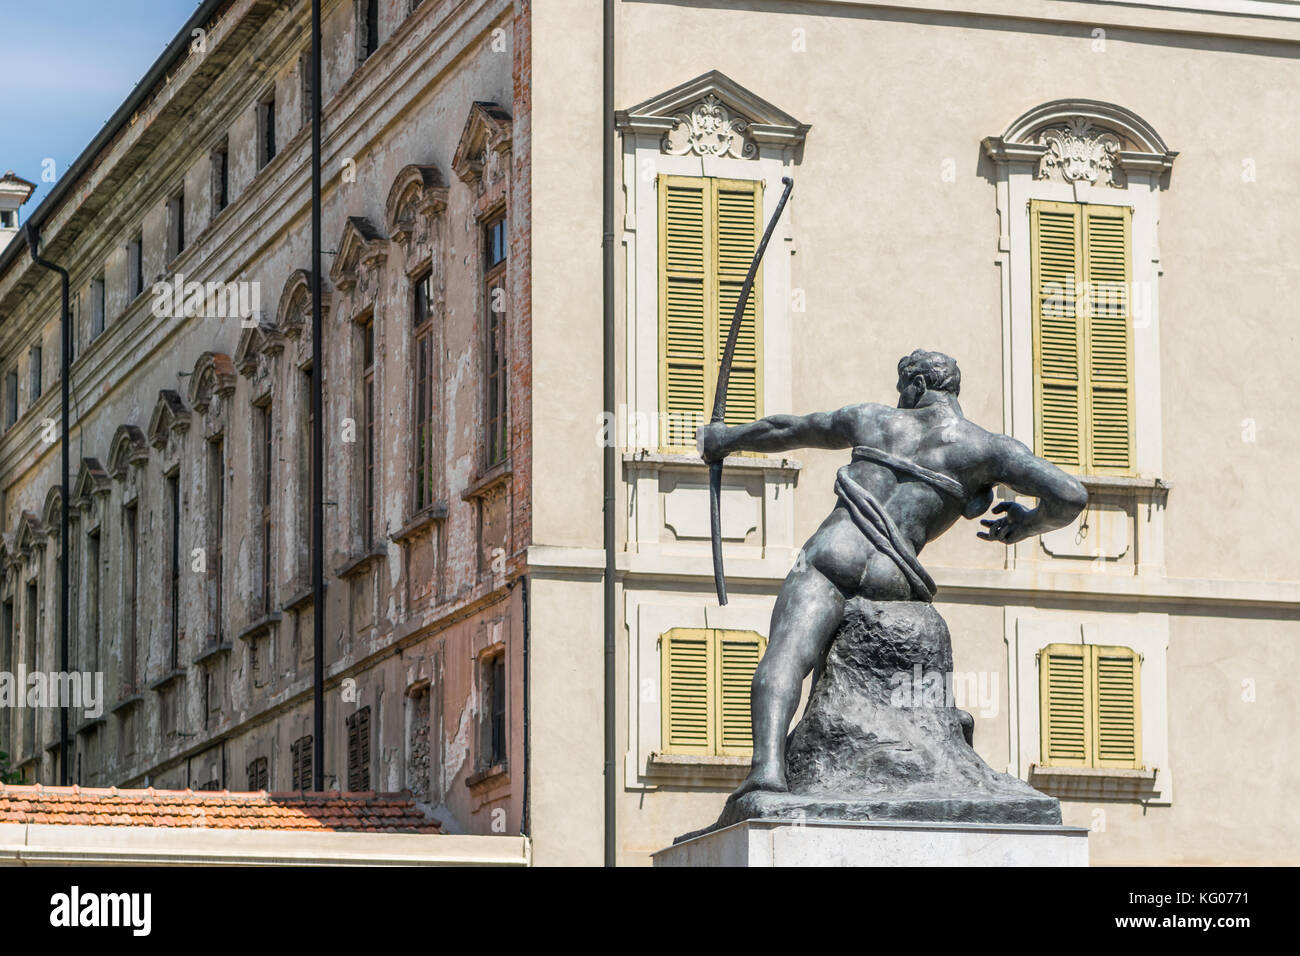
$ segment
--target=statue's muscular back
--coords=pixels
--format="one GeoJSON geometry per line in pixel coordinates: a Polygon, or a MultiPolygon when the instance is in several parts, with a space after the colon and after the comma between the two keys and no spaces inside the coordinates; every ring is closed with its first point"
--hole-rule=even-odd
{"type": "MultiPolygon", "coordinates": [[[[984,453],[992,436],[945,403],[914,409],[866,403],[841,411],[848,414],[846,434],[853,446],[869,446],[957,480],[966,492],[961,500],[913,477],[876,462],[858,459],[846,466],[849,477],[870,492],[918,552],[963,516],[975,517],[987,507],[989,483],[984,453]],[[982,499],[972,514],[970,499],[982,499]]],[[[906,600],[911,594],[905,579],[891,559],[878,553],[857,527],[841,502],[809,542],[804,556],[844,592],[880,600],[906,600]]]]}

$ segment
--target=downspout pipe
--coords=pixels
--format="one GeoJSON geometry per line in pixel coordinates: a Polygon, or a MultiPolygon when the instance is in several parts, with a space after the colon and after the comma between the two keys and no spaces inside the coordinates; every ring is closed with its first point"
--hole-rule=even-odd
{"type": "Polygon", "coordinates": [[[310,401],[312,414],[311,455],[311,497],[312,519],[310,548],[313,601],[313,763],[312,789],[316,792],[324,791],[324,665],[325,642],[323,480],[323,399],[322,244],[322,176],[321,172],[322,110],[322,57],[321,0],[311,0],[311,263],[312,331],[312,368],[310,401]]]}
{"type": "MultiPolygon", "coordinates": [[[[607,868],[617,866],[616,796],[617,792],[616,754],[616,520],[616,428],[608,432],[603,452],[604,516],[603,534],[605,555],[604,586],[604,863],[607,868]]],[[[616,413],[615,269],[614,199],[615,129],[614,124],[615,98],[615,0],[604,0],[602,139],[603,218],[602,227],[603,313],[603,397],[606,422],[612,422],[616,413]]]]}
{"type": "MultiPolygon", "coordinates": [[[[66,675],[69,671],[69,591],[68,558],[70,553],[69,538],[69,459],[71,334],[72,335],[69,299],[69,274],[66,269],[40,256],[40,229],[30,221],[23,228],[33,263],[59,275],[61,286],[61,349],[60,372],[61,394],[61,422],[60,426],[61,462],[60,554],[59,559],[60,583],[59,614],[60,642],[60,671],[66,675]]],[[[69,704],[65,699],[60,706],[60,733],[59,782],[61,786],[69,786],[69,704]]]]}

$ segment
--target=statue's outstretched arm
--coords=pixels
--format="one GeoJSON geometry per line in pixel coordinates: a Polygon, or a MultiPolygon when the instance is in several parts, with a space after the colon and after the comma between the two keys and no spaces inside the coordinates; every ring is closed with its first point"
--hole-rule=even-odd
{"type": "Polygon", "coordinates": [[[1038,506],[1030,510],[1015,502],[1003,501],[992,510],[1003,517],[981,521],[987,530],[978,534],[980,538],[1011,543],[1067,525],[1087,506],[1088,494],[1081,482],[1052,463],[1031,453],[1022,443],[1006,436],[995,436],[989,461],[992,482],[1005,484],[1019,494],[1038,498],[1038,506]]]}
{"type": "Polygon", "coordinates": [[[715,461],[737,452],[746,451],[773,453],[803,448],[846,448],[852,446],[855,422],[866,412],[867,406],[857,405],[830,412],[820,412],[802,416],[790,415],[773,415],[748,424],[732,427],[721,424],[704,425],[697,431],[697,446],[705,461],[715,461]]]}

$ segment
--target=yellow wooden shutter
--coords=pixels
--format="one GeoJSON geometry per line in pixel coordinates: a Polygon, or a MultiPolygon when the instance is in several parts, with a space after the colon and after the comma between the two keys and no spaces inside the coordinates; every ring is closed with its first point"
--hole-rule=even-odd
{"type": "Polygon", "coordinates": [[[1036,453],[1056,464],[1077,469],[1084,465],[1083,403],[1084,399],[1083,328],[1079,313],[1079,291],[1082,280],[1083,264],[1079,205],[1035,200],[1031,204],[1031,236],[1033,272],[1036,453]]]}
{"type": "Polygon", "coordinates": [[[661,337],[660,386],[663,411],[668,413],[662,440],[669,447],[693,447],[695,426],[708,418],[707,397],[712,386],[705,382],[713,366],[709,331],[710,295],[711,195],[708,180],[666,176],[660,178],[660,327],[661,337]]]}
{"type": "Polygon", "coordinates": [[[718,753],[722,755],[752,755],[751,686],[755,670],[765,648],[765,640],[755,632],[717,631],[717,642],[719,666],[719,742],[718,753]]]}
{"type": "MultiPolygon", "coordinates": [[[[762,193],[757,182],[713,180],[716,233],[715,273],[717,285],[717,303],[715,313],[716,356],[720,362],[740,292],[761,235],[762,211],[762,193]]],[[[731,371],[727,395],[726,423],[733,426],[756,420],[760,415],[759,384],[760,330],[755,317],[762,314],[762,284],[757,275],[743,314],[731,371]]],[[[716,368],[709,380],[710,413],[716,381],[716,368]]]]}
{"type": "MultiPolygon", "coordinates": [[[[659,177],[659,229],[660,369],[661,411],[668,413],[660,436],[664,448],[677,451],[694,451],[696,430],[711,414],[718,367],[734,308],[757,243],[762,219],[762,184],[758,182],[672,176],[659,177]]],[[[728,390],[727,422],[734,425],[761,417],[761,345],[762,281],[759,273],[744,314],[728,390]]]]}
{"type": "Polygon", "coordinates": [[[1095,766],[1134,769],[1141,767],[1140,677],[1140,657],[1129,648],[1108,646],[1089,647],[1093,658],[1096,745],[1095,752],[1095,766]]]}
{"type": "Polygon", "coordinates": [[[1137,769],[1142,767],[1140,683],[1141,657],[1126,647],[1073,644],[1051,644],[1040,652],[1041,761],[1046,766],[1137,769]]]}
{"type": "Polygon", "coordinates": [[[706,755],[711,753],[714,739],[715,681],[712,630],[677,628],[663,634],[661,641],[662,746],[665,753],[706,755]]]}
{"type": "Polygon", "coordinates": [[[1131,208],[1034,200],[1030,203],[1034,318],[1034,358],[1036,453],[1064,467],[1088,473],[1132,474],[1134,459],[1134,385],[1131,322],[1131,208]]]}
{"type": "Polygon", "coordinates": [[[1130,207],[1084,205],[1084,268],[1089,295],[1085,310],[1086,322],[1088,400],[1087,415],[1088,427],[1089,469],[1096,473],[1130,473],[1133,465],[1133,391],[1130,286],[1130,207]]]}
{"type": "Polygon", "coordinates": [[[1089,730],[1090,704],[1088,655],[1086,645],[1052,644],[1044,648],[1040,654],[1041,759],[1044,765],[1085,767],[1092,766],[1092,736],[1089,730]]]}

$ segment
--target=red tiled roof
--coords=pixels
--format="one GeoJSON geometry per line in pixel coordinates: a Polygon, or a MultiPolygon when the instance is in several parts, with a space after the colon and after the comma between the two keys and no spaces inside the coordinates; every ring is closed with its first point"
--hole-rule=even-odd
{"type": "Polygon", "coordinates": [[[356,832],[441,833],[440,823],[420,810],[409,793],[284,793],[174,790],[25,786],[0,785],[0,823],[115,826],[356,832]]]}

